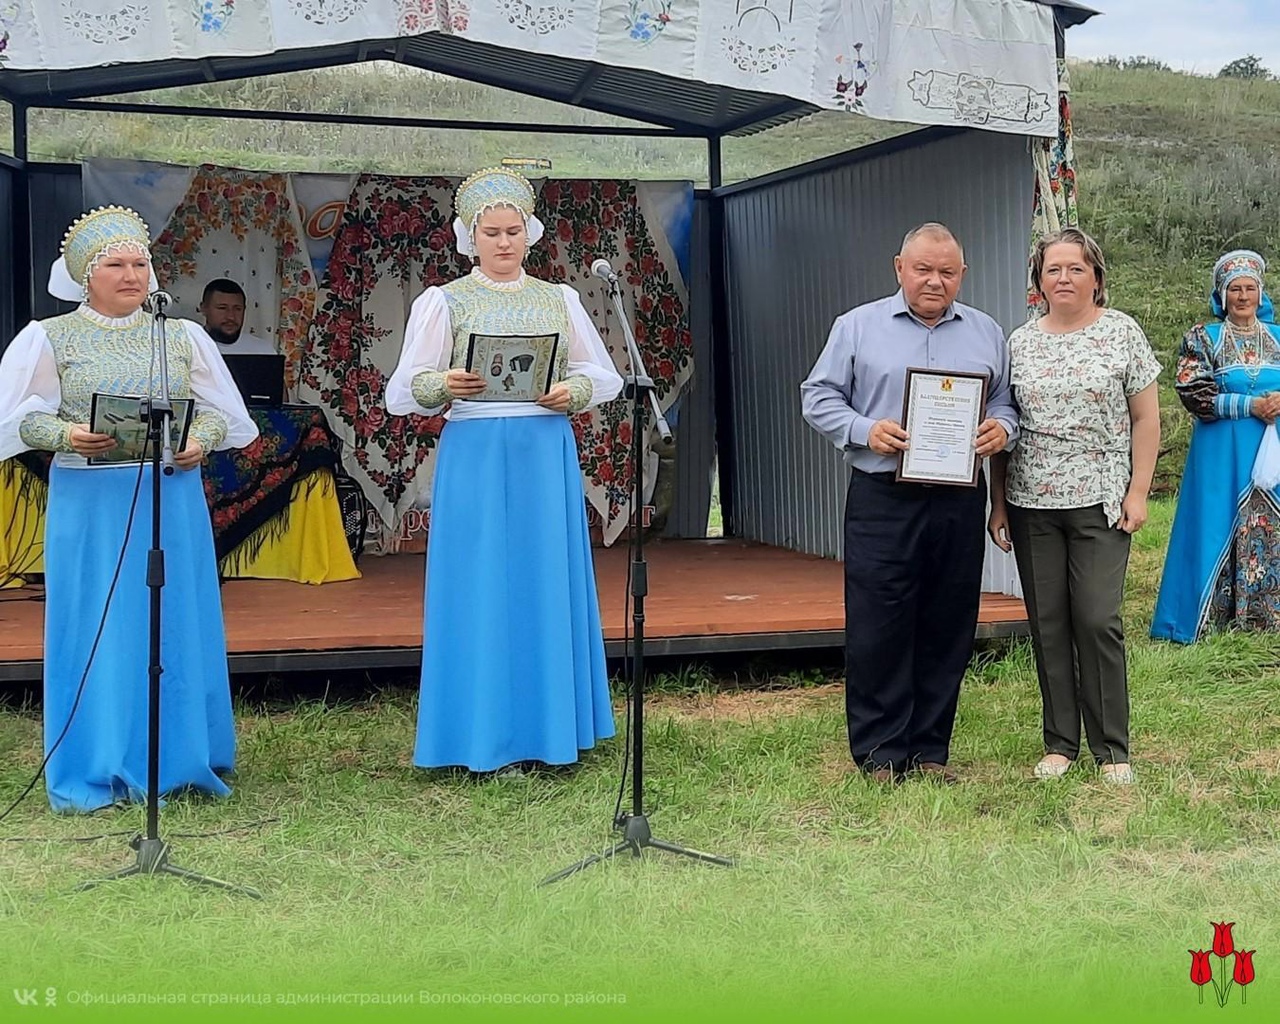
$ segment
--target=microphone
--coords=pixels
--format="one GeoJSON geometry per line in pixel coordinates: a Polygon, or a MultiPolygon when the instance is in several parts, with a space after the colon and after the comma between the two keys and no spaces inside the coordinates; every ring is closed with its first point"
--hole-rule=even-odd
{"type": "Polygon", "coordinates": [[[616,285],[618,280],[617,276],[608,260],[600,258],[594,261],[591,266],[591,274],[606,281],[612,285],[616,285]]]}
{"type": "Polygon", "coordinates": [[[157,290],[149,295],[144,304],[148,311],[157,314],[163,313],[164,308],[173,302],[172,296],[168,292],[161,290],[157,290]]]}
{"type": "Polygon", "coordinates": [[[642,395],[647,396],[657,430],[664,441],[670,442],[672,435],[663,415],[654,391],[654,383],[645,370],[642,357],[637,346],[622,303],[618,279],[609,261],[600,257],[592,263],[590,270],[591,274],[609,283],[611,300],[622,328],[630,366],[630,371],[623,381],[634,390],[630,392],[637,401],[643,401],[642,395]]]}

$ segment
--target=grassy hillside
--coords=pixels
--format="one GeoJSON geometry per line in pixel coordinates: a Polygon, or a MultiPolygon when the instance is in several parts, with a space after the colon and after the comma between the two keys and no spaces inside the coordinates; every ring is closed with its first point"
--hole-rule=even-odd
{"type": "Polygon", "coordinates": [[[1157,472],[1157,486],[1165,490],[1177,486],[1191,425],[1170,387],[1174,357],[1182,332],[1208,316],[1209,274],[1216,256],[1233,247],[1251,247],[1280,262],[1280,83],[1207,79],[1175,73],[1080,65],[1073,68],[1073,102],[1082,225],[1098,237],[1107,254],[1112,278],[1112,302],[1139,318],[1167,368],[1162,380],[1164,451],[1157,472]]]}
{"type": "MultiPolygon", "coordinates": [[[[1248,246],[1280,256],[1280,83],[1206,79],[1177,73],[1079,64],[1072,70],[1078,170],[1083,225],[1102,241],[1110,263],[1113,303],[1138,317],[1170,371],[1179,338],[1186,327],[1205,316],[1208,271],[1215,257],[1229,247],[1248,246]]],[[[700,141],[330,126],[41,111],[32,115],[31,148],[35,159],[73,161],[85,156],[133,156],[181,162],[211,161],[250,167],[451,174],[516,154],[551,158],[555,174],[687,178],[705,184],[706,146],[700,141]]],[[[168,103],[369,114],[456,117],[566,124],[625,124],[615,118],[385,64],[376,64],[165,91],[153,97],[168,103]]],[[[769,132],[725,143],[726,180],[737,180],[865,144],[908,130],[906,126],[823,112],[769,132]]],[[[1158,489],[1175,488],[1190,428],[1165,379],[1165,448],[1156,477],[1158,489]]]]}
{"type": "MultiPolygon", "coordinates": [[[[556,174],[690,179],[706,185],[707,146],[702,140],[536,135],[513,133],[241,121],[214,123],[196,118],[90,114],[86,112],[32,111],[30,153],[37,160],[77,160],[86,156],[138,156],[181,162],[207,160],[254,168],[314,170],[371,170],[394,173],[450,173],[516,154],[550,158],[556,174]]],[[[181,105],[372,115],[604,126],[641,125],[625,119],[446,78],[383,62],[297,73],[118,97],[181,105]]],[[[861,145],[917,127],[833,114],[822,114],[749,139],[725,141],[726,180],[738,180],[861,145]]]]}

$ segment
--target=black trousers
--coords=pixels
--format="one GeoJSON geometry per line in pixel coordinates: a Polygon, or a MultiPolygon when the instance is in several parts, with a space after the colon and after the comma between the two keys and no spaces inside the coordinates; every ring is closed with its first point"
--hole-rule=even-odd
{"type": "Polygon", "coordinates": [[[850,481],[845,509],[846,711],[851,753],[856,764],[867,771],[888,767],[900,772],[919,762],[946,763],[961,681],[974,647],[985,546],[986,488],[981,478],[976,488],[895,483],[891,474],[869,474],[854,470],[850,481]]]}
{"type": "Polygon", "coordinates": [[[1076,760],[1080,751],[1082,718],[1090,752],[1098,764],[1129,761],[1129,713],[1125,645],[1121,611],[1131,536],[1108,525],[1101,505],[1063,509],[1030,509],[1009,505],[1009,525],[1030,622],[1042,699],[1045,751],[1076,760]]]}

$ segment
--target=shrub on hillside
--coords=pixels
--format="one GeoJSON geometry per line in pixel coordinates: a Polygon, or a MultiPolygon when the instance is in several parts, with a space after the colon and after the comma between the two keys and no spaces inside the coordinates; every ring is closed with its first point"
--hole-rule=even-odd
{"type": "Polygon", "coordinates": [[[1101,65],[1119,70],[1146,70],[1172,72],[1171,66],[1157,58],[1145,55],[1138,55],[1122,58],[1112,55],[1096,62],[1101,65]]]}
{"type": "Polygon", "coordinates": [[[1223,67],[1218,74],[1218,78],[1231,78],[1247,80],[1268,79],[1273,77],[1270,71],[1265,67],[1257,56],[1251,54],[1244,57],[1235,59],[1223,67]]]}
{"type": "Polygon", "coordinates": [[[1274,253],[1280,243],[1280,197],[1274,185],[1280,178],[1280,153],[1257,154],[1235,144],[1216,145],[1191,159],[1164,160],[1159,155],[1134,149],[1108,153],[1093,167],[1080,199],[1089,206],[1092,229],[1106,246],[1123,250],[1138,247],[1158,252],[1170,259],[1194,258],[1236,247],[1251,247],[1274,253]]]}

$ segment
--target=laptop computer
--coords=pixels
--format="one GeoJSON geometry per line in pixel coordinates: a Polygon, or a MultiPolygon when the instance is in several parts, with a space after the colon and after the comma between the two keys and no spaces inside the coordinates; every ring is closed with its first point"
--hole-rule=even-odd
{"type": "Polygon", "coordinates": [[[285,357],[280,354],[247,354],[225,353],[223,358],[247,406],[279,407],[283,404],[285,384],[285,357]]]}

